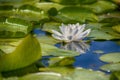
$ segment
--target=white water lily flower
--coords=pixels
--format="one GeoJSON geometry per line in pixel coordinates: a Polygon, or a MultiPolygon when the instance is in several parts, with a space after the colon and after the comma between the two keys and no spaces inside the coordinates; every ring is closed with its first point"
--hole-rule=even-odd
{"type": "Polygon", "coordinates": [[[52,36],[56,39],[60,40],[67,43],[70,42],[75,41],[79,41],[83,39],[87,36],[89,35],[87,34],[89,34],[91,30],[89,29],[88,28],[85,32],[84,30],[85,28],[85,24],[81,25],[78,23],[76,24],[70,24],[66,25],[62,24],[63,25],[59,27],[61,32],[60,32],[53,30],[51,31],[53,32],[52,36]]]}

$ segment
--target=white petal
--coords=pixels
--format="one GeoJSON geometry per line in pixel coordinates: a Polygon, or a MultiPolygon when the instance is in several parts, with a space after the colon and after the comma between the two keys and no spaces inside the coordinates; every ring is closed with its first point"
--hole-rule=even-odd
{"type": "Polygon", "coordinates": [[[85,28],[85,24],[81,25],[77,27],[80,31],[78,32],[83,32],[85,28]]]}
{"type": "Polygon", "coordinates": [[[78,26],[76,29],[77,32],[74,34],[74,39],[77,39],[78,35],[80,37],[81,34],[85,28],[85,23],[84,25],[78,26]]]}
{"type": "Polygon", "coordinates": [[[53,34],[55,34],[59,36],[63,36],[62,35],[60,32],[53,30],[52,30],[53,34]]]}
{"type": "Polygon", "coordinates": [[[61,34],[65,34],[65,26],[62,22],[62,26],[59,27],[61,32],[63,33],[61,34]]]}
{"type": "Polygon", "coordinates": [[[53,36],[54,38],[59,40],[63,40],[62,36],[59,36],[55,34],[52,34],[52,38],[53,36]]]}
{"type": "Polygon", "coordinates": [[[89,29],[87,30],[82,33],[76,38],[74,39],[79,40],[80,40],[86,37],[87,35],[88,37],[89,32],[90,34],[91,29],[89,29]]]}

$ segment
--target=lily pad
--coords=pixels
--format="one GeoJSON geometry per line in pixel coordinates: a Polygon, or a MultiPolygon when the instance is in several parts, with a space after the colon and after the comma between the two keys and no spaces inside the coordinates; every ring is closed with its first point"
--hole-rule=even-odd
{"type": "Polygon", "coordinates": [[[0,80],[4,80],[2,78],[1,72],[0,75],[0,80]]]}
{"type": "Polygon", "coordinates": [[[120,63],[110,63],[112,64],[107,64],[100,67],[100,69],[110,72],[111,71],[120,71],[120,63]]]}
{"type": "Polygon", "coordinates": [[[0,5],[0,16],[4,16],[3,15],[8,17],[14,14],[14,7],[10,5],[2,5],[4,6],[0,5]]]}
{"type": "Polygon", "coordinates": [[[12,15],[15,17],[22,18],[28,21],[37,21],[45,19],[48,19],[48,17],[47,13],[46,13],[42,10],[34,6],[30,5],[24,5],[20,7],[19,7],[18,11],[16,11],[15,15],[12,15]]]}
{"type": "Polygon", "coordinates": [[[87,36],[92,38],[93,39],[103,40],[101,39],[106,40],[114,39],[114,36],[111,35],[102,31],[98,30],[92,30],[89,36],[87,36]]]}
{"type": "Polygon", "coordinates": [[[66,50],[60,49],[54,46],[42,43],[40,43],[42,52],[42,56],[51,56],[49,55],[56,56],[66,56],[69,57],[67,56],[71,57],[80,55],[78,52],[66,50]]]}
{"type": "Polygon", "coordinates": [[[3,15],[6,17],[12,16],[11,17],[23,19],[29,21],[37,21],[45,19],[48,20],[49,18],[48,19],[48,14],[44,11],[43,10],[32,5],[26,4],[28,5],[23,5],[17,8],[17,9],[12,6],[2,6],[1,11],[0,9],[0,13],[3,17],[3,15]],[[3,9],[6,9],[6,7],[9,9],[5,10],[3,9]]]}
{"type": "Polygon", "coordinates": [[[108,53],[110,54],[106,54],[100,57],[101,60],[107,62],[111,62],[109,63],[114,62],[112,63],[120,62],[120,53],[108,53]]]}
{"type": "Polygon", "coordinates": [[[80,7],[65,7],[63,8],[58,11],[58,15],[54,16],[50,16],[53,17],[51,18],[58,22],[65,23],[78,23],[76,22],[84,23],[88,21],[91,22],[97,22],[98,19],[97,16],[88,9],[80,7]]]}
{"type": "Polygon", "coordinates": [[[18,79],[21,80],[63,80],[61,75],[59,73],[49,72],[39,72],[41,73],[36,73],[27,75],[20,78],[18,79]]]}
{"type": "Polygon", "coordinates": [[[27,21],[21,19],[15,18],[8,18],[7,20],[6,18],[4,22],[0,22],[0,38],[16,38],[25,37],[29,32],[30,34],[30,32],[32,29],[32,24],[31,24],[27,21]]]}
{"type": "Polygon", "coordinates": [[[77,4],[77,0],[68,0],[70,1],[64,0],[49,0],[53,2],[54,2],[65,5],[70,5],[77,4]]]}
{"type": "Polygon", "coordinates": [[[54,44],[61,42],[55,39],[50,36],[38,36],[36,37],[40,43],[43,43],[51,45],[56,45],[54,44]]]}
{"type": "Polygon", "coordinates": [[[21,43],[17,46],[16,45],[16,49],[11,53],[4,55],[0,57],[0,72],[2,71],[6,71],[13,70],[25,67],[32,64],[33,63],[41,58],[41,53],[40,46],[38,42],[35,37],[31,36],[33,35],[30,35],[26,36],[26,37],[22,39],[21,43]]]}
{"type": "Polygon", "coordinates": [[[39,2],[39,0],[0,0],[0,5],[15,5],[13,6],[18,7],[25,4],[32,4],[36,2],[39,2]]]}
{"type": "Polygon", "coordinates": [[[52,57],[54,58],[50,58],[49,63],[49,64],[50,67],[57,66],[55,67],[60,66],[72,66],[75,60],[75,58],[73,57],[52,57]]]}
{"type": "Polygon", "coordinates": [[[52,33],[52,30],[55,30],[60,31],[59,27],[61,24],[62,23],[52,22],[47,22],[49,23],[45,23],[43,26],[42,30],[52,33]]]}
{"type": "Polygon", "coordinates": [[[110,78],[110,80],[117,80],[115,79],[120,80],[120,71],[116,71],[114,72],[113,72],[110,78]]]}
{"type": "Polygon", "coordinates": [[[98,0],[68,0],[70,1],[66,0],[49,0],[60,4],[66,5],[70,5],[81,4],[88,4],[96,2],[98,0]]]}
{"type": "Polygon", "coordinates": [[[40,68],[40,71],[47,71],[45,72],[50,71],[60,73],[64,78],[66,80],[66,79],[69,80],[80,80],[78,79],[85,80],[109,80],[109,77],[104,74],[105,73],[90,70],[79,68],[75,68],[74,70],[74,68],[60,67],[53,67],[49,68],[40,68]]]}
{"type": "Polygon", "coordinates": [[[41,9],[46,12],[50,9],[53,8],[54,8],[58,10],[59,10],[65,6],[55,3],[51,2],[41,2],[39,3],[34,4],[37,8],[41,9]]]}
{"type": "Polygon", "coordinates": [[[102,0],[98,1],[95,3],[90,5],[86,5],[84,6],[90,9],[95,13],[103,13],[108,12],[112,10],[115,10],[118,6],[115,4],[109,1],[105,1],[102,0]]]}
{"type": "Polygon", "coordinates": [[[114,30],[119,33],[120,33],[120,25],[117,25],[112,27],[113,29],[114,30]]]}

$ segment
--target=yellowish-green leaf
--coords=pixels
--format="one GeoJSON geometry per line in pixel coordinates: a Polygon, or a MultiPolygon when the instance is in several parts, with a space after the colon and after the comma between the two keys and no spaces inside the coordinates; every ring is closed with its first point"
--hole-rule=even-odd
{"type": "Polygon", "coordinates": [[[114,30],[119,33],[120,33],[120,25],[117,25],[112,27],[113,29],[114,30]]]}
{"type": "Polygon", "coordinates": [[[0,72],[3,71],[7,71],[21,68],[25,67],[33,63],[39,59],[41,58],[41,53],[40,46],[36,38],[31,35],[26,36],[25,38],[23,38],[21,42],[12,53],[7,54],[0,57],[0,72]]]}

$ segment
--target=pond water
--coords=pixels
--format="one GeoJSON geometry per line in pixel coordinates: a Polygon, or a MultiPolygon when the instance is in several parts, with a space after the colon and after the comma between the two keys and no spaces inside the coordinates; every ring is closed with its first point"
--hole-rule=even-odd
{"type": "MultiPolygon", "coordinates": [[[[90,45],[90,49],[86,52],[80,55],[75,57],[75,61],[73,65],[75,67],[80,67],[88,69],[99,70],[100,70],[100,66],[105,65],[103,64],[107,64],[107,63],[100,61],[99,57],[104,54],[115,52],[120,52],[120,44],[119,46],[116,42],[112,41],[91,41],[90,45]]],[[[45,32],[38,29],[37,29],[33,31],[35,32],[33,33],[35,33],[39,36],[42,36],[47,34],[45,32]]],[[[43,57],[43,62],[47,67],[48,63],[48,61],[47,63],[49,56],[45,56],[47,57],[43,57]]],[[[60,44],[58,44],[54,46],[59,47],[60,47],[60,44]]],[[[110,72],[105,72],[108,73],[110,72]]]]}
{"type": "Polygon", "coordinates": [[[86,52],[86,53],[76,57],[76,62],[74,64],[75,67],[79,67],[78,66],[91,69],[98,70],[100,66],[104,65],[106,63],[99,60],[99,58],[100,56],[107,53],[116,52],[120,52],[120,45],[119,45],[112,41],[101,41],[103,42],[97,41],[92,41],[90,45],[90,50],[86,52]],[[94,52],[97,50],[102,50],[104,53],[103,54],[97,53],[94,52]]]}

